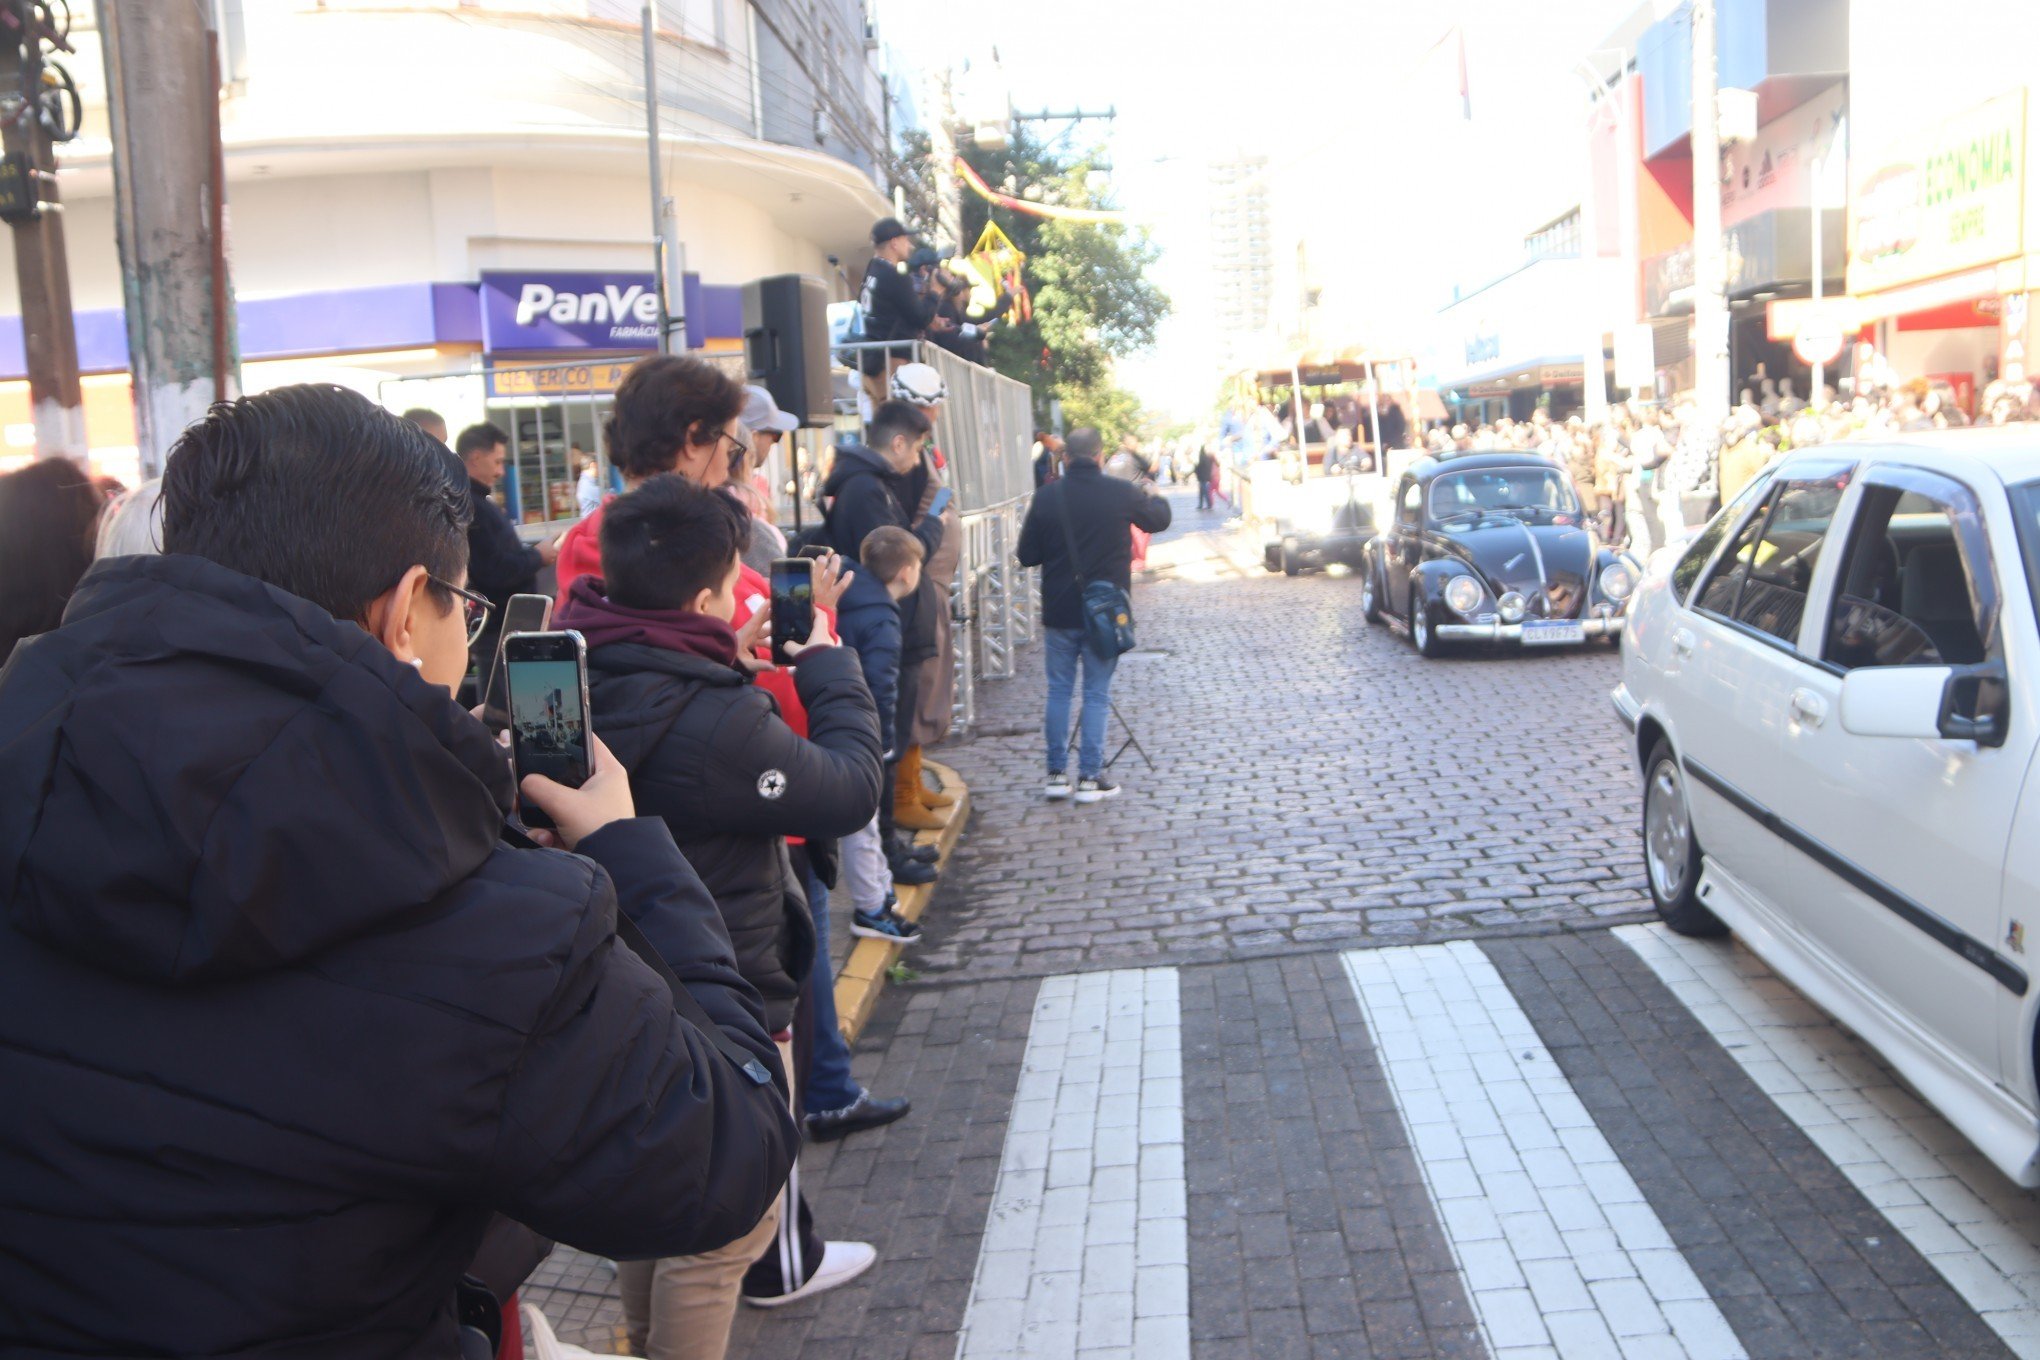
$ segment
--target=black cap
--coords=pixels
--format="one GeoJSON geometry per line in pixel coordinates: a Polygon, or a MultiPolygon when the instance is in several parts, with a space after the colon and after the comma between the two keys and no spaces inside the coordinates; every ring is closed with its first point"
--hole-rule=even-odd
{"type": "Polygon", "coordinates": [[[898,219],[889,217],[879,220],[872,229],[871,238],[874,246],[881,245],[892,239],[910,234],[908,230],[898,219]]]}
{"type": "Polygon", "coordinates": [[[922,245],[916,248],[909,257],[908,264],[910,269],[917,269],[936,266],[940,260],[939,254],[933,247],[922,245]]]}

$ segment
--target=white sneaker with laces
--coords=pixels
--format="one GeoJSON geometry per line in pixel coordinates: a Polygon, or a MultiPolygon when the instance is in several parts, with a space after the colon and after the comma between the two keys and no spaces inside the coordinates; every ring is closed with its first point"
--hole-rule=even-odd
{"type": "Polygon", "coordinates": [[[1049,774],[1045,790],[1045,797],[1053,802],[1071,797],[1072,786],[1067,774],[1062,771],[1049,774]]]}
{"type": "Polygon", "coordinates": [[[800,1287],[783,1295],[768,1297],[743,1296],[744,1303],[761,1308],[774,1308],[822,1293],[853,1280],[869,1269],[876,1261],[876,1249],[870,1244],[861,1242],[827,1241],[824,1245],[823,1261],[814,1274],[800,1287]]]}

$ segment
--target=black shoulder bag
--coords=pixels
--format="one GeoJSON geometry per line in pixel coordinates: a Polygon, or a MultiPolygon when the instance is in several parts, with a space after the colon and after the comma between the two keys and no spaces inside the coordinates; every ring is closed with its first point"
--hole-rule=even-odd
{"type": "Polygon", "coordinates": [[[1110,581],[1087,580],[1081,564],[1077,543],[1067,505],[1068,479],[1062,479],[1062,492],[1056,499],[1072,570],[1079,592],[1086,648],[1105,661],[1115,659],[1136,646],[1130,603],[1126,592],[1110,581]]]}

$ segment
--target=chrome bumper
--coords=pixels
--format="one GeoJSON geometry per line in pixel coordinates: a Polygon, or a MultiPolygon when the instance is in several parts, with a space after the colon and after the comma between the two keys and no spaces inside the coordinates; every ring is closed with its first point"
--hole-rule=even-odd
{"type": "MultiPolygon", "coordinates": [[[[1497,622],[1489,624],[1437,624],[1432,630],[1439,639],[1449,641],[1501,642],[1521,642],[1523,635],[1522,623],[1509,624],[1497,622]]],[[[1625,619],[1619,616],[1579,620],[1584,639],[1621,635],[1625,619]]]]}

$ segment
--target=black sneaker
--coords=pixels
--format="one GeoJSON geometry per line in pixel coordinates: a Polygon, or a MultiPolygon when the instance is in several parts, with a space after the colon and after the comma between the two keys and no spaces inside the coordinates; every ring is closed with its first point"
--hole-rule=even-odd
{"type": "Polygon", "coordinates": [[[1048,775],[1044,792],[1047,800],[1058,801],[1070,797],[1072,785],[1066,772],[1056,771],[1048,775]]]}
{"type": "Polygon", "coordinates": [[[888,859],[910,859],[920,863],[929,864],[937,862],[941,856],[939,846],[932,844],[919,844],[903,838],[893,842],[888,852],[888,859]]]}
{"type": "Polygon", "coordinates": [[[812,1113],[807,1116],[805,1122],[808,1138],[817,1142],[833,1141],[861,1131],[884,1126],[905,1116],[912,1107],[907,1098],[876,1099],[868,1092],[862,1092],[852,1104],[840,1110],[812,1113]]]}
{"type": "Polygon", "coordinates": [[[1074,799],[1077,803],[1086,804],[1117,796],[1121,790],[1120,786],[1102,774],[1096,777],[1081,779],[1078,784],[1074,799]]]}
{"type": "Polygon", "coordinates": [[[889,859],[889,867],[892,879],[897,886],[922,886],[935,882],[940,875],[934,866],[909,857],[889,859]]]}
{"type": "Polygon", "coordinates": [[[916,924],[893,912],[874,913],[858,910],[853,912],[851,932],[854,937],[883,939],[901,943],[913,943],[921,937],[921,928],[916,924]]]}

